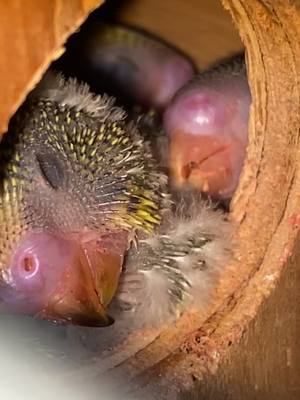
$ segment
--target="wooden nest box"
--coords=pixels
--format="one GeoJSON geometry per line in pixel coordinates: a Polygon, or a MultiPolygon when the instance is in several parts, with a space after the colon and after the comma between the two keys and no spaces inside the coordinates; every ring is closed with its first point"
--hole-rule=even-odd
{"type": "MultiPolygon", "coordinates": [[[[140,25],[177,44],[197,59],[201,67],[242,47],[230,18],[230,14],[246,49],[248,75],[253,100],[251,108],[247,157],[238,190],[232,202],[232,215],[239,225],[237,236],[239,245],[228,272],[218,288],[215,301],[205,314],[197,315],[185,315],[177,324],[164,331],[154,339],[145,335],[135,338],[135,345],[118,349],[118,362],[111,361],[110,369],[138,383],[136,390],[156,393],[158,398],[174,398],[180,393],[180,398],[231,399],[292,399],[300,397],[299,370],[300,257],[299,253],[300,201],[300,146],[299,142],[300,114],[300,8],[298,0],[221,0],[227,14],[217,1],[143,0],[131,0],[120,18],[140,25]]],[[[63,45],[68,36],[75,31],[93,9],[101,4],[101,0],[60,0],[44,2],[32,0],[25,5],[17,0],[0,2],[0,94],[0,130],[4,133],[10,118],[53,59],[57,58],[63,51],[63,45]]]]}

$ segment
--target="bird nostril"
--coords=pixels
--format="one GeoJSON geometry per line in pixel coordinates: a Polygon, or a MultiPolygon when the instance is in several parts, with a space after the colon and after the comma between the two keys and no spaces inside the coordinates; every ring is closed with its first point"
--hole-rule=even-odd
{"type": "Polygon", "coordinates": [[[33,259],[30,257],[25,257],[24,260],[23,264],[24,268],[25,271],[28,272],[32,272],[32,271],[34,267],[33,259]]]}
{"type": "Polygon", "coordinates": [[[182,177],[184,180],[188,180],[189,177],[191,173],[192,167],[191,163],[187,163],[189,164],[184,165],[181,170],[182,177]]]}
{"type": "Polygon", "coordinates": [[[20,267],[22,275],[27,279],[32,277],[35,276],[38,271],[38,265],[37,261],[34,257],[33,255],[27,255],[21,260],[20,267]]]}

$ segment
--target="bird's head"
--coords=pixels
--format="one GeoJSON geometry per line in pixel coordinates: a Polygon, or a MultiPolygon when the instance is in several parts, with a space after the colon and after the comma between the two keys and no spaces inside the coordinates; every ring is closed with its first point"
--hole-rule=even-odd
{"type": "Polygon", "coordinates": [[[160,210],[163,199],[163,181],[157,173],[147,145],[143,142],[134,126],[125,122],[124,113],[113,105],[111,99],[91,95],[86,87],[73,80],[65,82],[59,77],[49,78],[31,95],[12,120],[8,132],[2,140],[0,147],[0,292],[4,307],[11,312],[28,314],[57,321],[93,326],[109,325],[112,321],[104,309],[110,302],[116,290],[125,255],[137,230],[150,232],[160,220],[160,210]]]}

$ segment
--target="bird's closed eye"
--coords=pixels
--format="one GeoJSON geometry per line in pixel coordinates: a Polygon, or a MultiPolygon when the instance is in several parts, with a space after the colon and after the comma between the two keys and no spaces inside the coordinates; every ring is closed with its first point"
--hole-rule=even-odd
{"type": "Polygon", "coordinates": [[[122,83],[129,82],[134,82],[139,71],[139,69],[137,65],[128,57],[122,56],[122,55],[117,58],[117,62],[116,65],[112,65],[110,69],[111,69],[112,75],[113,77],[113,73],[122,83]]]}
{"type": "Polygon", "coordinates": [[[51,152],[45,152],[35,155],[43,177],[52,188],[56,190],[62,187],[64,180],[65,176],[63,163],[59,160],[57,156],[51,152]]]}

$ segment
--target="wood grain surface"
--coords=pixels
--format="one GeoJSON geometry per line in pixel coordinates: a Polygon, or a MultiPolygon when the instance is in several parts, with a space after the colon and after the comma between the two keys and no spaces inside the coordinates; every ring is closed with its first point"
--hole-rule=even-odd
{"type": "Polygon", "coordinates": [[[63,44],[69,34],[76,29],[87,16],[89,12],[103,2],[99,0],[51,0],[47,1],[41,0],[0,0],[0,121],[0,132],[4,132],[7,127],[8,120],[23,100],[28,92],[40,78],[43,72],[52,60],[58,57],[63,51],[63,44]]]}

